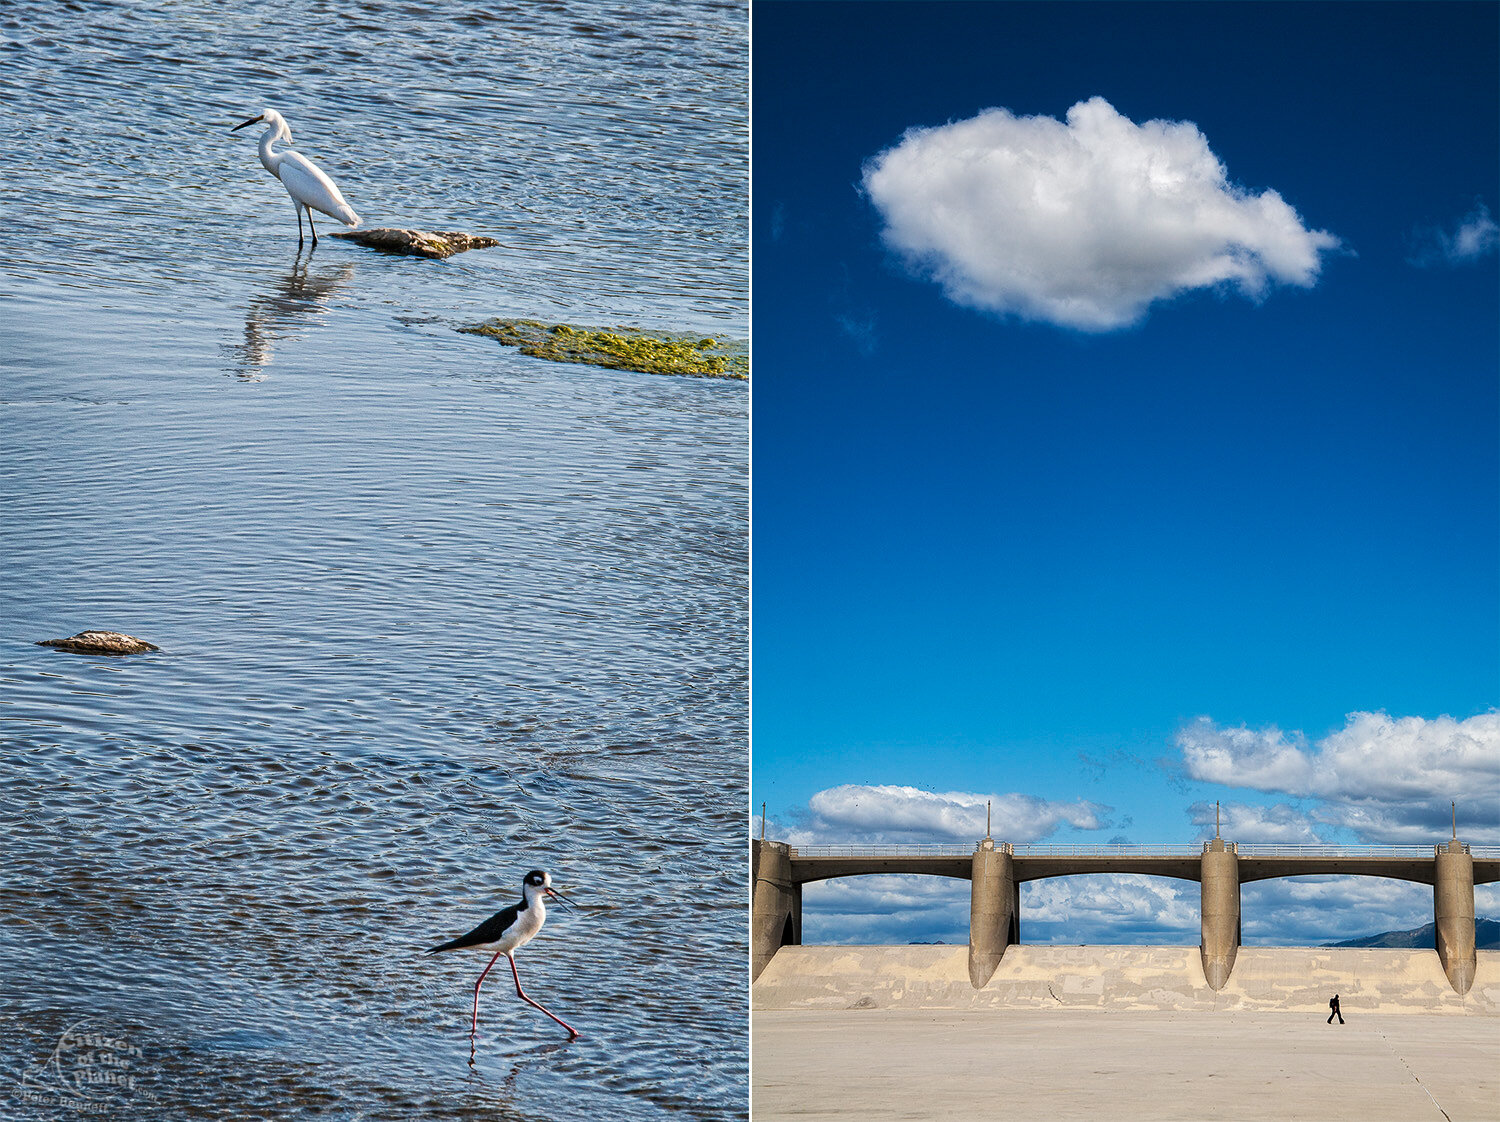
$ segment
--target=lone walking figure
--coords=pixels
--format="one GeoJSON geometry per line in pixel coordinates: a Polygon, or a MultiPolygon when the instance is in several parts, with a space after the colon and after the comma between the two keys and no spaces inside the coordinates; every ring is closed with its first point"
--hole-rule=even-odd
{"type": "Polygon", "coordinates": [[[1329,1002],[1331,1011],[1327,1023],[1332,1023],[1336,1015],[1341,1025],[1345,1023],[1341,1013],[1339,997],[1336,993],[1329,1002]]]}

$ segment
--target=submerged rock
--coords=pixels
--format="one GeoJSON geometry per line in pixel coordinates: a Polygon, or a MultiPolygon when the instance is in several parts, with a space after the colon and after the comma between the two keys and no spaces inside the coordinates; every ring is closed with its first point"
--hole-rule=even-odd
{"type": "Polygon", "coordinates": [[[109,631],[86,630],[67,638],[38,641],[37,645],[47,646],[75,652],[110,655],[121,655],[160,650],[156,645],[122,633],[109,631]]]}
{"type": "Polygon", "coordinates": [[[457,232],[433,232],[400,228],[378,227],[362,230],[332,232],[329,236],[347,239],[385,252],[441,259],[472,249],[497,246],[499,242],[493,238],[457,232]]]}
{"type": "Polygon", "coordinates": [[[710,337],[648,333],[636,328],[622,326],[609,329],[586,328],[521,319],[497,319],[458,330],[495,338],[504,345],[519,347],[522,354],[561,362],[580,363],[649,373],[737,379],[748,379],[748,353],[744,342],[710,337]]]}

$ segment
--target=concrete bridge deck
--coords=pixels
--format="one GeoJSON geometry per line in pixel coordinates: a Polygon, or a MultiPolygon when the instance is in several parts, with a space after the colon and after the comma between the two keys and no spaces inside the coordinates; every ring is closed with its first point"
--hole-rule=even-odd
{"type": "Polygon", "coordinates": [[[1201,965],[1209,986],[1217,992],[1228,982],[1241,942],[1240,886],[1243,882],[1301,875],[1366,875],[1433,885],[1438,955],[1453,991],[1463,996],[1473,983],[1475,969],[1474,884],[1500,882],[1500,849],[1474,851],[1455,837],[1446,845],[1386,847],[1308,847],[1238,844],[1217,839],[1198,845],[1128,846],[1036,846],[997,844],[987,838],[973,846],[860,847],[852,846],[797,847],[762,840],[753,847],[752,978],[758,978],[781,946],[801,944],[801,885],[842,876],[901,873],[943,876],[971,881],[969,970],[972,987],[981,989],[993,975],[1008,947],[1019,943],[1020,882],[1067,875],[1139,873],[1201,882],[1201,965]]]}
{"type": "MultiPolygon", "coordinates": [[[[1436,846],[1366,847],[1239,845],[1230,842],[1225,848],[1238,856],[1239,882],[1305,875],[1366,875],[1405,880],[1434,885],[1436,846]]],[[[1037,846],[1011,845],[996,848],[1011,855],[1017,882],[1071,875],[1135,873],[1201,881],[1201,859],[1206,847],[1197,845],[1132,846],[1037,846]]],[[[793,883],[802,884],[845,876],[900,873],[971,879],[975,847],[950,846],[870,847],[843,846],[789,847],[793,883]]],[[[1475,885],[1500,881],[1500,852],[1493,857],[1469,847],[1473,860],[1475,885]]]]}

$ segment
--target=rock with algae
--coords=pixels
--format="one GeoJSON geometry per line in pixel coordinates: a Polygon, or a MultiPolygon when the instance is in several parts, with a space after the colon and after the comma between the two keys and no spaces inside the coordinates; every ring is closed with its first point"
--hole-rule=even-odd
{"type": "Polygon", "coordinates": [[[522,319],[495,319],[459,330],[491,337],[506,345],[518,347],[523,354],[561,362],[580,363],[649,373],[737,379],[748,379],[748,353],[743,342],[709,337],[649,333],[636,328],[620,326],[611,329],[587,328],[522,319]]]}
{"type": "Polygon", "coordinates": [[[47,646],[80,653],[119,655],[156,651],[161,649],[155,645],[135,637],[111,631],[85,630],[67,638],[38,641],[37,645],[47,646]]]}
{"type": "Polygon", "coordinates": [[[433,232],[401,228],[377,227],[372,229],[334,232],[328,236],[348,239],[384,252],[442,259],[470,249],[492,247],[500,243],[494,238],[457,232],[433,232]]]}

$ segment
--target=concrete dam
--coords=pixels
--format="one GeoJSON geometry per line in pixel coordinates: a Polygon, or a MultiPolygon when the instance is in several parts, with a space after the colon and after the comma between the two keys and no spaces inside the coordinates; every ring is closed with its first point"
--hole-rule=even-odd
{"type": "MultiPolygon", "coordinates": [[[[1474,985],[1481,956],[1476,952],[1474,885],[1500,881],[1500,851],[1478,853],[1456,838],[1439,846],[1319,847],[1247,845],[1217,839],[1192,846],[1028,846],[997,843],[989,838],[967,847],[795,847],[763,839],[752,844],[752,977],[759,1007],[789,999],[811,972],[841,974],[853,989],[889,984],[887,995],[910,988],[904,979],[920,976],[931,997],[939,991],[947,1002],[965,1002],[952,976],[962,955],[970,994],[1004,983],[1013,997],[1043,1002],[1046,978],[1057,979],[1056,956],[1081,950],[1093,951],[1089,971],[1073,970],[1078,986],[1096,986],[1101,952],[1111,951],[1115,979],[1180,976],[1191,951],[1183,948],[1110,948],[1021,947],[1019,884],[1028,880],[1089,873],[1138,873],[1198,881],[1201,887],[1201,938],[1196,969],[1202,972],[1180,999],[1199,1006],[1222,992],[1227,999],[1250,985],[1279,991],[1274,1000],[1284,1003],[1286,985],[1269,979],[1280,968],[1299,975],[1336,961],[1388,974],[1423,993],[1443,981],[1448,995],[1464,1004],[1494,1005],[1500,1011],[1500,979],[1493,976],[1500,952],[1484,952],[1487,989],[1474,1002],[1462,1002],[1474,985]],[[1241,948],[1241,883],[1304,874],[1379,876],[1432,885],[1436,920],[1436,951],[1241,948]],[[891,873],[937,875],[971,881],[970,930],[965,953],[961,948],[802,948],[801,885],[835,877],[891,873]],[[864,957],[857,963],[848,956],[856,950],[864,957]]],[[[1337,986],[1341,968],[1321,979],[1308,976],[1318,987],[1337,986]]]]}

